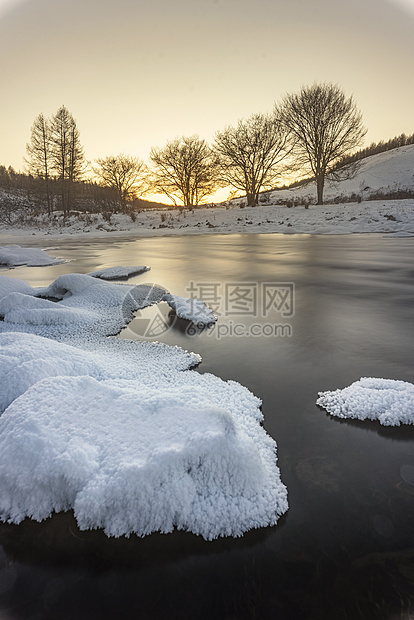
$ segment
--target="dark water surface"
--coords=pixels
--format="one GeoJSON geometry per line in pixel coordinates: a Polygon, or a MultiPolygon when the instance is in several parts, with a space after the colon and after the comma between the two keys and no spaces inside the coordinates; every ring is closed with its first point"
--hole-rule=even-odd
{"type": "MultiPolygon", "coordinates": [[[[278,443],[278,464],[289,493],[289,511],[275,527],[248,532],[243,538],[208,542],[187,533],[114,540],[97,531],[80,533],[71,514],[59,514],[41,524],[27,521],[18,526],[0,524],[0,618],[37,618],[87,619],[91,618],[196,619],[331,619],[410,618],[414,611],[414,427],[384,428],[374,422],[346,422],[331,418],[314,404],[319,391],[345,387],[364,375],[414,381],[414,239],[371,236],[235,235],[60,243],[55,253],[76,261],[49,268],[20,268],[0,272],[43,286],[65,272],[84,272],[120,264],[148,264],[153,270],[132,280],[136,283],[155,282],[182,296],[190,283],[215,285],[220,296],[221,326],[241,324],[248,333],[252,325],[288,325],[290,334],[219,337],[214,329],[190,337],[186,323],[169,317],[166,308],[159,310],[173,325],[157,339],[201,353],[203,361],[198,370],[241,382],[263,400],[264,426],[278,443]],[[294,283],[294,308],[274,308],[264,316],[262,284],[294,283]],[[239,315],[234,314],[234,285],[257,296],[255,309],[239,299],[239,315]]],[[[140,314],[120,337],[139,338],[158,310],[154,308],[140,314]]]]}

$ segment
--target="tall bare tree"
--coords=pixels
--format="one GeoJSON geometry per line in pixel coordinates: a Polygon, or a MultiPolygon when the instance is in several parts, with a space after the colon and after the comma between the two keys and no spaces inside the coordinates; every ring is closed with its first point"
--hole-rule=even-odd
{"type": "Polygon", "coordinates": [[[53,171],[59,180],[61,189],[62,206],[65,213],[69,210],[72,205],[73,195],[73,182],[81,180],[84,168],[84,155],[83,148],[80,141],[80,134],[75,121],[72,115],[65,106],[61,106],[51,120],[51,160],[53,171]]]}
{"type": "Polygon", "coordinates": [[[144,162],[138,158],[123,154],[115,156],[109,156],[102,158],[98,158],[96,161],[97,166],[93,169],[100,182],[103,186],[113,188],[116,192],[119,204],[124,211],[128,202],[136,198],[142,197],[148,190],[148,169],[144,162]]]}
{"type": "Polygon", "coordinates": [[[205,141],[196,135],[189,137],[183,137],[167,142],[166,146],[162,148],[152,147],[150,157],[153,164],[152,186],[154,190],[167,196],[176,204],[177,199],[185,206],[191,208],[199,204],[206,198],[214,193],[217,188],[217,171],[214,158],[211,149],[205,141]]]}
{"type": "Polygon", "coordinates": [[[53,209],[52,208],[50,192],[51,147],[51,130],[49,120],[44,118],[43,114],[39,114],[36,118],[31,128],[31,135],[30,140],[26,146],[27,157],[25,160],[28,172],[32,175],[37,178],[43,179],[45,186],[48,214],[50,215],[53,209]]]}
{"type": "Polygon", "coordinates": [[[347,98],[339,86],[329,83],[315,84],[311,86],[302,87],[298,94],[287,94],[282,101],[281,112],[281,120],[291,135],[295,164],[305,173],[314,176],[317,188],[317,204],[323,204],[323,193],[326,176],[335,169],[335,164],[362,144],[366,131],[362,122],[362,114],[357,108],[352,96],[347,98]]]}
{"type": "Polygon", "coordinates": [[[217,132],[215,138],[214,149],[218,156],[221,181],[225,184],[233,187],[246,193],[248,206],[257,206],[260,191],[274,187],[282,171],[281,165],[289,153],[287,134],[283,126],[279,121],[277,109],[273,115],[254,114],[246,120],[239,120],[237,127],[228,126],[222,132],[217,132]]]}

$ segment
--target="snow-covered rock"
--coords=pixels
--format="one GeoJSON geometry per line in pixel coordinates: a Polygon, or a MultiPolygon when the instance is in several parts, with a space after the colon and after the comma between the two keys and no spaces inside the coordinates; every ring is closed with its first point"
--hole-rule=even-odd
{"type": "Polygon", "coordinates": [[[215,323],[217,318],[212,310],[201,299],[181,297],[173,294],[165,294],[162,299],[162,300],[167,302],[170,307],[175,311],[178,317],[191,321],[196,325],[203,326],[215,323]]]}
{"type": "Polygon", "coordinates": [[[146,266],[115,266],[94,271],[87,274],[87,275],[105,280],[110,280],[125,279],[146,272],[150,270],[150,268],[146,266]]]}
{"type": "MultiPolygon", "coordinates": [[[[260,400],[236,382],[225,382],[212,375],[180,371],[173,365],[135,364],[124,344],[113,356],[113,339],[101,339],[99,346],[89,351],[32,335],[19,333],[0,334],[0,368],[7,390],[2,393],[0,404],[4,412],[0,419],[0,512],[2,520],[18,523],[26,517],[41,520],[58,511],[73,509],[81,529],[102,527],[108,535],[117,536],[135,533],[142,536],[154,531],[169,532],[176,528],[190,531],[207,539],[228,535],[237,536],[252,528],[274,524],[287,509],[287,493],[276,464],[276,445],[261,426],[260,400]]],[[[154,351],[161,345],[134,343],[143,351],[154,351]]],[[[167,355],[170,347],[162,346],[167,355]]]]}
{"type": "Polygon", "coordinates": [[[27,295],[34,295],[41,289],[35,289],[25,281],[15,278],[0,275],[0,300],[6,296],[10,293],[16,293],[18,292],[27,295]]]}
{"type": "Polygon", "coordinates": [[[345,388],[332,391],[320,392],[316,403],[324,408],[332,415],[342,418],[353,418],[361,420],[377,420],[382,424],[388,426],[398,426],[402,424],[414,424],[414,385],[410,383],[396,380],[364,377],[345,388]]]}
{"type": "Polygon", "coordinates": [[[175,528],[190,531],[207,539],[228,535],[237,536],[252,528],[275,524],[288,507],[286,490],[276,463],[276,444],[263,430],[259,399],[239,384],[188,370],[201,361],[199,356],[167,345],[110,338],[130,321],[134,311],[161,300],[166,291],[155,287],[108,283],[83,274],[66,274],[56,279],[49,287],[33,288],[17,279],[0,276],[0,372],[2,379],[0,403],[0,519],[16,523],[27,517],[42,520],[54,512],[72,509],[81,528],[103,528],[108,535],[119,536],[134,533],[142,536],[155,531],[168,532],[175,528]]]}
{"type": "Polygon", "coordinates": [[[35,289],[17,279],[0,276],[0,316],[3,320],[0,324],[0,331],[13,330],[25,331],[61,339],[76,334],[89,332],[88,336],[117,334],[133,317],[133,312],[160,301],[165,293],[164,289],[149,285],[133,285],[105,282],[87,275],[74,273],[62,275],[47,287],[35,289]]]}
{"type": "Polygon", "coordinates": [[[18,245],[11,245],[4,247],[0,247],[0,264],[11,267],[25,265],[32,267],[47,266],[58,264],[65,262],[65,260],[48,255],[44,250],[33,248],[22,248],[18,245]]]}

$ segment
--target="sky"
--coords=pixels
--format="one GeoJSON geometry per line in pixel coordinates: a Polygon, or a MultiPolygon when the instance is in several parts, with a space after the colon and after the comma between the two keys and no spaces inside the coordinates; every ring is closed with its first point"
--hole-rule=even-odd
{"type": "Polygon", "coordinates": [[[0,60],[1,68],[0,163],[21,170],[32,123],[39,112],[51,117],[62,104],[66,106],[76,119],[86,156],[90,160],[123,152],[147,160],[151,146],[161,146],[177,136],[197,134],[211,142],[216,131],[256,112],[269,112],[284,94],[298,91],[304,85],[316,82],[331,82],[340,85],[347,95],[353,95],[368,129],[366,144],[414,131],[414,0],[115,0],[0,0],[0,60]]]}

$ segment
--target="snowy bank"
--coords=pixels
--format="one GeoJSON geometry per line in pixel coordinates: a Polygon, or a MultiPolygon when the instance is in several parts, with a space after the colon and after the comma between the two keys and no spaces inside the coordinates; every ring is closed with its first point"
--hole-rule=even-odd
{"type": "MultiPolygon", "coordinates": [[[[261,426],[260,401],[237,382],[225,382],[212,375],[181,371],[169,365],[157,370],[155,365],[131,365],[131,357],[120,349],[115,361],[103,341],[91,352],[37,336],[19,333],[0,333],[0,365],[6,391],[2,395],[1,406],[4,412],[0,419],[0,514],[2,519],[19,524],[26,516],[41,521],[54,512],[72,509],[81,529],[102,528],[111,536],[135,534],[142,536],[154,531],[169,532],[175,528],[190,531],[207,539],[228,535],[237,536],[250,529],[274,524],[287,509],[287,494],[276,465],[276,445],[261,426]]],[[[158,345],[146,345],[147,350],[158,345]]]]}
{"type": "Polygon", "coordinates": [[[0,247],[0,265],[6,265],[10,267],[25,265],[31,267],[48,266],[62,263],[66,260],[50,256],[44,250],[31,248],[22,248],[18,245],[11,245],[6,247],[0,247]]]}
{"type": "Polygon", "coordinates": [[[382,424],[388,426],[398,426],[402,424],[414,424],[414,385],[407,382],[388,379],[372,378],[363,378],[343,389],[339,389],[334,391],[320,392],[316,403],[326,409],[331,415],[341,418],[352,418],[362,420],[377,420],[382,424]]]}
{"type": "Polygon", "coordinates": [[[286,189],[275,190],[260,195],[260,205],[256,207],[246,207],[246,198],[239,198],[217,206],[207,207],[197,207],[192,210],[173,208],[140,211],[133,214],[133,218],[124,214],[112,214],[109,226],[102,215],[94,214],[60,217],[55,214],[52,220],[46,215],[33,219],[33,226],[0,226],[2,243],[13,242],[16,238],[34,235],[39,239],[49,240],[75,235],[79,237],[114,237],[118,236],[145,237],[175,235],[250,233],[319,234],[379,233],[384,234],[414,235],[414,199],[410,198],[414,191],[414,145],[409,145],[368,157],[360,161],[355,176],[336,182],[326,179],[323,206],[316,206],[316,187],[314,182],[286,189]]]}
{"type": "Polygon", "coordinates": [[[414,198],[404,200],[382,200],[332,204],[289,207],[285,205],[269,204],[252,207],[239,207],[236,203],[229,206],[199,207],[190,212],[177,209],[159,210],[138,213],[134,222],[126,215],[114,213],[111,230],[107,232],[100,227],[101,215],[96,215],[93,222],[85,227],[75,216],[67,218],[61,228],[57,228],[46,219],[36,227],[8,228],[0,228],[0,243],[9,243],[20,238],[26,241],[34,239],[39,240],[43,243],[70,238],[143,238],[165,236],[211,234],[273,233],[284,234],[368,234],[372,233],[414,236],[414,198]]]}

